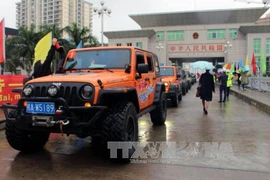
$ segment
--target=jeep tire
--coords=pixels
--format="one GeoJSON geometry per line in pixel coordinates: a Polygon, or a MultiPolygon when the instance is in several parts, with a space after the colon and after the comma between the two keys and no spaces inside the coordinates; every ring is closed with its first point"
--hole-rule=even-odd
{"type": "Polygon", "coordinates": [[[182,94],[181,92],[178,96],[178,100],[181,101],[182,101],[182,94]]]}
{"type": "Polygon", "coordinates": [[[154,125],[163,125],[165,122],[167,114],[167,100],[166,95],[163,91],[160,95],[159,101],[156,104],[156,108],[152,111],[150,112],[151,120],[154,125]]]}
{"type": "Polygon", "coordinates": [[[178,95],[177,90],[174,95],[174,96],[171,97],[171,103],[173,107],[178,107],[178,95]]]}
{"type": "MultiPolygon", "coordinates": [[[[136,110],[133,104],[134,103],[124,101],[120,102],[117,106],[113,108],[113,112],[110,117],[109,115],[108,117],[112,118],[111,121],[111,129],[110,134],[109,141],[128,142],[134,142],[138,140],[138,120],[136,110]]],[[[126,162],[130,162],[130,158],[134,152],[136,150],[133,148],[129,150],[128,157],[124,157],[121,155],[123,155],[122,151],[118,151],[117,153],[117,157],[110,160],[113,160],[111,161],[126,162]]]]}
{"type": "Polygon", "coordinates": [[[5,130],[7,140],[11,147],[12,147],[15,149],[25,153],[29,153],[36,152],[41,150],[48,140],[50,133],[44,132],[32,132],[19,129],[14,122],[8,120],[7,122],[6,120],[6,132],[5,130]]]}

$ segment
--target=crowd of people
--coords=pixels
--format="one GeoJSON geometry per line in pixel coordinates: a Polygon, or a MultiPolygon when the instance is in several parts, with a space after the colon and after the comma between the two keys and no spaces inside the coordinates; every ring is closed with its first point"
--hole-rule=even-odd
{"type": "Polygon", "coordinates": [[[230,89],[233,85],[233,81],[237,82],[238,88],[241,89],[241,84],[244,92],[247,88],[247,86],[249,82],[248,77],[248,71],[245,71],[245,72],[241,69],[240,69],[235,72],[231,72],[231,70],[221,69],[217,72],[216,71],[213,75],[210,73],[210,69],[206,69],[206,72],[200,75],[196,74],[198,78],[199,76],[200,99],[201,97],[203,108],[204,114],[208,114],[208,111],[209,105],[212,100],[213,93],[215,93],[215,84],[217,83],[219,87],[219,103],[225,103],[227,99],[229,101],[230,89]]]}

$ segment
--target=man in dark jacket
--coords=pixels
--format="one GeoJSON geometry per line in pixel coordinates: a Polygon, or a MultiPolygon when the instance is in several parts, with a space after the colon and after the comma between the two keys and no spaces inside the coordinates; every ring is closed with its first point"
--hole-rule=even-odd
{"type": "Polygon", "coordinates": [[[56,73],[58,73],[62,71],[62,66],[66,55],[65,51],[63,47],[59,45],[56,38],[53,38],[51,47],[44,62],[43,62],[40,60],[39,60],[34,64],[34,68],[32,74],[30,74],[30,77],[26,77],[23,81],[23,84],[32,79],[45,76],[52,74],[51,68],[51,64],[53,60],[54,56],[55,50],[59,52],[60,56],[60,60],[58,64],[56,73]]]}
{"type": "Polygon", "coordinates": [[[210,70],[208,68],[205,73],[204,73],[200,76],[199,85],[201,90],[200,94],[200,98],[202,99],[203,110],[205,114],[208,114],[208,109],[210,102],[211,100],[212,102],[212,93],[215,92],[214,78],[212,74],[210,74],[210,70]]]}
{"type": "Polygon", "coordinates": [[[65,52],[63,48],[58,44],[57,39],[54,38],[52,41],[52,44],[50,49],[44,62],[42,64],[41,60],[37,61],[34,66],[33,78],[41,77],[46,76],[52,74],[51,67],[51,65],[54,55],[56,49],[60,54],[60,61],[57,68],[57,72],[60,71],[62,66],[63,60],[65,57],[65,52]]]}
{"type": "Polygon", "coordinates": [[[220,76],[219,75],[220,90],[220,98],[219,103],[224,102],[226,101],[226,90],[227,86],[228,74],[227,76],[225,71],[224,70],[220,76]],[[224,97],[222,102],[222,100],[222,94],[224,94],[224,97]]]}

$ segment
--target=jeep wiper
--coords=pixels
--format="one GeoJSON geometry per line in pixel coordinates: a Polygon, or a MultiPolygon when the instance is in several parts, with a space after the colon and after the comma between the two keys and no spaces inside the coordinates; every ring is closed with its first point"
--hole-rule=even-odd
{"type": "Polygon", "coordinates": [[[107,68],[101,67],[98,67],[94,68],[90,68],[90,70],[106,70],[113,73],[113,71],[107,68]]]}
{"type": "Polygon", "coordinates": [[[66,71],[77,71],[81,72],[81,69],[73,68],[71,69],[66,69],[66,71]]]}

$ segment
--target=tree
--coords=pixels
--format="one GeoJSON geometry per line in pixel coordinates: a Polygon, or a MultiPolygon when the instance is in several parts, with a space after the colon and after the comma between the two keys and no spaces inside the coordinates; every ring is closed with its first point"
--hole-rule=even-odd
{"type": "Polygon", "coordinates": [[[18,45],[15,38],[8,38],[5,43],[6,49],[6,54],[5,69],[6,72],[10,72],[16,74],[17,68],[20,67],[24,69],[24,65],[22,60],[20,58],[19,52],[17,50],[18,45]]]}
{"type": "Polygon", "coordinates": [[[86,27],[85,27],[81,29],[78,27],[76,23],[72,23],[72,25],[70,26],[65,27],[64,30],[71,38],[71,42],[74,46],[75,47],[81,42],[79,41],[83,41],[83,43],[87,42],[89,40],[90,36],[90,30],[86,27]]]}
{"type": "Polygon", "coordinates": [[[7,60],[5,64],[6,67],[5,70],[8,71],[15,73],[17,68],[17,67],[21,67],[25,69],[29,75],[30,71],[31,72],[33,60],[34,60],[34,51],[36,43],[38,42],[41,37],[42,33],[36,33],[35,30],[35,26],[31,24],[30,28],[24,27],[20,27],[18,31],[19,31],[18,36],[14,37],[11,38],[6,40],[6,48],[7,60]]]}
{"type": "Polygon", "coordinates": [[[22,57],[24,62],[25,68],[28,74],[31,72],[34,58],[34,53],[35,47],[37,43],[42,37],[43,33],[41,32],[36,33],[35,30],[35,26],[33,25],[31,25],[29,29],[26,27],[20,27],[19,29],[19,33],[17,37],[14,37],[15,39],[16,46],[18,47],[17,49],[19,53],[19,57],[22,57]]]}
{"type": "Polygon", "coordinates": [[[48,25],[40,26],[40,31],[44,37],[47,33],[52,32],[52,37],[59,39],[62,37],[64,29],[60,29],[56,24],[51,24],[53,25],[48,25]]]}
{"type": "Polygon", "coordinates": [[[100,42],[98,41],[97,37],[93,36],[90,36],[89,39],[89,44],[85,45],[88,47],[95,47],[100,46],[100,42]]]}

